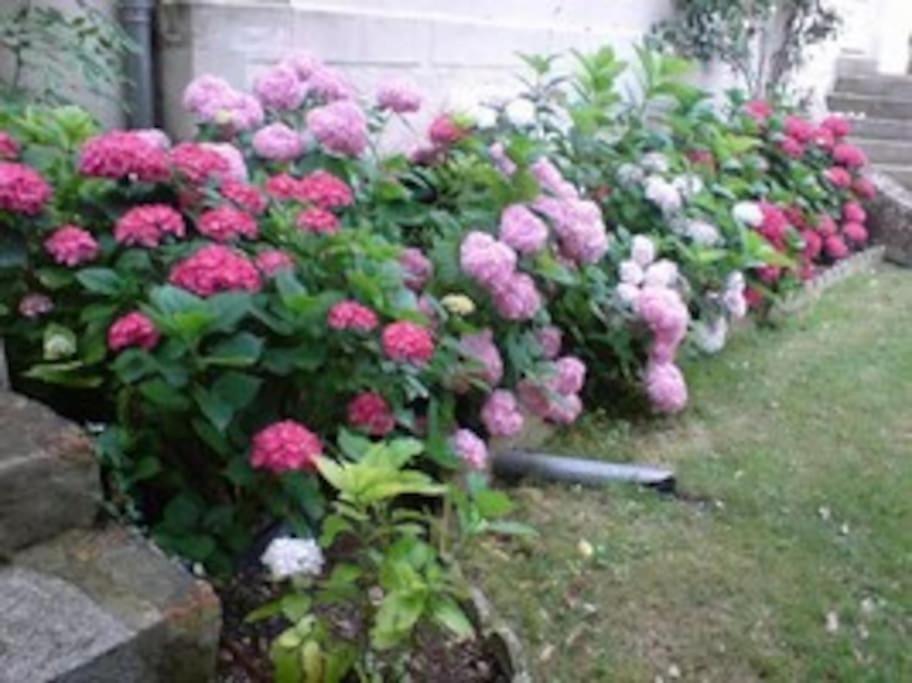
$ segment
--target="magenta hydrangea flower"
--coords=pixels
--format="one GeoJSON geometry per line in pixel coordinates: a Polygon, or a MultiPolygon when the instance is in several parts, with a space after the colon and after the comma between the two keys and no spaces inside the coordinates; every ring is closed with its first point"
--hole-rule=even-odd
{"type": "Polygon", "coordinates": [[[763,124],[771,117],[774,112],[772,105],[765,100],[759,99],[749,101],[745,104],[744,109],[745,113],[752,118],[759,124],[763,124]]]}
{"type": "Polygon", "coordinates": [[[526,273],[515,272],[503,283],[493,289],[494,304],[499,314],[507,320],[516,321],[531,320],[542,307],[542,299],[533,279],[526,273]]]}
{"type": "Polygon", "coordinates": [[[335,330],[351,330],[361,332],[369,332],[375,329],[379,324],[379,319],[374,311],[354,300],[343,300],[333,305],[329,311],[327,321],[329,327],[335,330]]]}
{"type": "Polygon", "coordinates": [[[433,275],[433,265],[420,249],[412,247],[407,247],[401,253],[399,259],[399,264],[402,269],[404,276],[404,282],[407,287],[416,292],[422,290],[433,275]]]}
{"type": "Polygon", "coordinates": [[[542,250],[546,244],[548,236],[548,228],[542,220],[526,207],[520,204],[514,204],[507,207],[501,215],[499,236],[502,241],[517,251],[524,254],[532,254],[542,250]]]}
{"type": "Polygon", "coordinates": [[[466,236],[460,247],[460,266],[465,273],[483,286],[492,288],[504,285],[509,281],[515,270],[517,259],[516,252],[508,245],[497,240],[489,234],[478,231],[472,231],[466,236]]]}
{"type": "Polygon", "coordinates": [[[492,387],[500,383],[503,376],[503,361],[500,353],[494,341],[493,331],[488,328],[477,333],[463,336],[459,344],[461,351],[470,362],[479,367],[467,371],[464,376],[457,381],[459,391],[466,391],[468,387],[467,380],[476,379],[486,383],[492,387]]]}
{"type": "Polygon", "coordinates": [[[346,182],[323,170],[317,170],[302,178],[298,183],[295,195],[298,200],[312,203],[324,209],[335,209],[349,206],[354,203],[354,195],[352,189],[346,182]]]}
{"type": "Polygon", "coordinates": [[[334,214],[327,210],[316,206],[305,208],[300,212],[296,219],[296,225],[301,231],[317,234],[327,235],[337,233],[341,227],[339,219],[334,214]]]}
{"type": "Polygon", "coordinates": [[[864,223],[867,218],[867,214],[863,207],[857,202],[848,202],[843,205],[843,217],[847,222],[864,223]]]}
{"type": "Polygon", "coordinates": [[[688,398],[687,388],[683,375],[678,367],[672,363],[649,362],[646,372],[646,389],[647,395],[654,408],[661,413],[672,414],[680,412],[686,405],[688,398]]]}
{"type": "Polygon", "coordinates": [[[421,92],[413,82],[404,79],[396,78],[384,82],[378,87],[376,98],[378,108],[400,114],[413,113],[420,109],[422,101],[421,92]]]}
{"type": "Polygon", "coordinates": [[[116,221],[114,232],[114,237],[117,242],[126,246],[140,246],[148,248],[157,248],[168,235],[178,238],[184,237],[186,230],[184,220],[180,213],[166,204],[137,205],[129,210],[116,221]]]}
{"type": "Polygon", "coordinates": [[[21,151],[19,143],[6,131],[0,131],[0,161],[13,161],[19,158],[21,151]]]}
{"type": "Polygon", "coordinates": [[[36,215],[42,211],[52,194],[52,188],[39,173],[27,165],[10,162],[0,162],[0,210],[27,215],[36,215]]]}
{"type": "Polygon", "coordinates": [[[203,297],[208,297],[220,292],[229,291],[239,291],[258,292],[261,287],[260,275],[253,263],[244,255],[226,246],[214,244],[203,247],[190,256],[177,263],[172,269],[168,279],[170,283],[203,297]]]}
{"type": "Polygon", "coordinates": [[[833,260],[840,260],[849,256],[850,251],[843,238],[838,235],[831,235],[825,238],[823,250],[826,255],[833,260]]]}
{"type": "Polygon", "coordinates": [[[257,254],[254,260],[255,265],[259,269],[261,273],[267,277],[272,277],[284,270],[293,270],[295,266],[292,256],[286,252],[278,249],[267,249],[257,254]]]}
{"type": "Polygon", "coordinates": [[[868,231],[862,224],[855,222],[848,222],[842,226],[842,232],[845,238],[854,245],[862,245],[868,241],[868,231]]]}
{"type": "Polygon", "coordinates": [[[834,166],[824,171],[824,177],[833,185],[839,188],[846,189],[852,186],[853,183],[851,174],[844,168],[840,166],[834,166]]]}
{"type": "Polygon", "coordinates": [[[239,182],[245,182],[248,177],[248,170],[242,152],[235,146],[229,143],[217,143],[205,142],[199,144],[203,149],[214,152],[224,160],[225,164],[225,168],[224,172],[217,172],[218,175],[226,180],[231,180],[239,182]]]}
{"type": "Polygon", "coordinates": [[[794,138],[790,137],[785,137],[779,144],[780,150],[787,156],[794,159],[800,159],[804,154],[806,150],[806,146],[794,138]]]}
{"type": "Polygon", "coordinates": [[[344,156],[361,156],[368,144],[368,135],[367,120],[361,108],[350,100],[339,100],[323,106],[312,109],[307,115],[307,128],[327,152],[344,156]]]}
{"type": "Polygon", "coordinates": [[[836,139],[848,136],[851,132],[852,127],[850,122],[845,117],[838,115],[830,115],[821,122],[821,127],[831,132],[836,139]]]}
{"type": "Polygon", "coordinates": [[[281,111],[297,109],[303,102],[306,95],[306,88],[293,67],[287,64],[280,63],[260,74],[255,80],[253,89],[254,93],[262,105],[267,108],[281,111]]]}
{"type": "Polygon", "coordinates": [[[319,437],[303,425],[293,420],[284,420],[270,425],[258,432],[253,438],[250,459],[251,466],[257,469],[263,469],[276,473],[315,469],[317,460],[323,454],[323,447],[319,437]]]}
{"type": "Polygon", "coordinates": [[[867,178],[862,177],[854,180],[852,184],[852,189],[859,198],[866,199],[873,199],[877,194],[877,189],[873,182],[867,178]]]}
{"type": "Polygon", "coordinates": [[[300,156],[304,149],[304,139],[299,133],[282,123],[276,122],[262,128],[255,133],[252,139],[252,145],[257,155],[265,159],[281,162],[291,161],[300,156]]]}
{"type": "Polygon", "coordinates": [[[428,329],[410,321],[399,321],[387,325],[382,332],[381,341],[384,352],[391,360],[419,365],[423,364],[430,360],[434,353],[434,343],[432,335],[428,329]]]}
{"type": "Polygon", "coordinates": [[[161,335],[150,318],[140,312],[134,311],[118,318],[109,328],[107,338],[109,347],[112,351],[117,352],[130,347],[137,347],[149,350],[153,349],[158,343],[161,335]]]}
{"type": "Polygon", "coordinates": [[[239,208],[253,215],[259,215],[263,213],[267,206],[267,199],[258,187],[246,183],[231,179],[227,179],[220,185],[219,190],[220,194],[239,208]]]}
{"type": "Polygon", "coordinates": [[[486,466],[488,459],[488,451],[485,442],[476,434],[470,430],[466,429],[459,429],[454,433],[450,439],[450,445],[455,453],[469,468],[477,470],[483,470],[486,466]]]}
{"type": "Polygon", "coordinates": [[[198,218],[197,229],[201,234],[218,242],[230,242],[242,237],[254,239],[259,235],[257,221],[249,214],[230,205],[225,205],[206,211],[198,218]]]}
{"type": "Polygon", "coordinates": [[[813,140],[816,130],[815,126],[809,121],[797,116],[789,116],[785,118],[784,126],[785,134],[800,143],[805,144],[813,140]]]}
{"type": "Polygon", "coordinates": [[[515,396],[511,391],[501,389],[491,393],[481,410],[481,419],[490,435],[497,437],[511,437],[517,435],[523,429],[524,419],[515,396]]]}
{"type": "Polygon", "coordinates": [[[99,252],[99,245],[92,235],[88,231],[73,225],[64,225],[56,230],[44,243],[45,249],[58,264],[74,267],[90,261],[96,258],[99,252]]]}
{"type": "Polygon", "coordinates": [[[842,143],[835,145],[832,151],[832,157],[835,162],[849,168],[858,168],[865,165],[868,161],[867,157],[863,150],[856,146],[848,143],[842,143]]]}
{"type": "Polygon", "coordinates": [[[174,147],[170,152],[170,161],[179,178],[184,181],[194,185],[200,185],[212,180],[217,180],[232,176],[230,163],[226,158],[223,150],[214,149],[206,143],[183,142],[174,147]]]}
{"type": "Polygon", "coordinates": [[[92,177],[115,179],[131,179],[146,182],[159,182],[170,178],[170,171],[166,149],[149,141],[146,136],[128,131],[115,130],[91,138],[84,143],[79,153],[78,169],[81,174],[92,177]]]}
{"type": "Polygon", "coordinates": [[[561,351],[563,334],[560,329],[555,326],[547,326],[536,330],[535,337],[538,343],[544,358],[550,360],[555,359],[561,351]]]}
{"type": "Polygon", "coordinates": [[[363,392],[355,397],[347,406],[347,414],[349,425],[372,436],[383,437],[395,429],[395,418],[389,405],[382,395],[376,392],[363,392]]]}
{"type": "Polygon", "coordinates": [[[452,116],[446,113],[441,113],[431,123],[428,130],[428,136],[432,144],[438,148],[445,148],[455,144],[467,136],[468,131],[457,123],[452,116]]]}

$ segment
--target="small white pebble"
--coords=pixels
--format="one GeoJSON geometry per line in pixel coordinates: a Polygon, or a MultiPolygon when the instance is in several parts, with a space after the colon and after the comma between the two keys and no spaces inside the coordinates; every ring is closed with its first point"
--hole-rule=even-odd
{"type": "Polygon", "coordinates": [[[838,614],[833,611],[831,611],[826,614],[826,619],[825,628],[827,632],[832,634],[837,632],[840,626],[838,614]]]}
{"type": "Polygon", "coordinates": [[[677,679],[681,677],[681,671],[677,665],[672,664],[668,669],[668,673],[669,677],[673,679],[677,679]]]}
{"type": "Polygon", "coordinates": [[[829,507],[825,506],[818,507],[818,513],[823,521],[829,521],[831,518],[831,511],[829,507]]]}

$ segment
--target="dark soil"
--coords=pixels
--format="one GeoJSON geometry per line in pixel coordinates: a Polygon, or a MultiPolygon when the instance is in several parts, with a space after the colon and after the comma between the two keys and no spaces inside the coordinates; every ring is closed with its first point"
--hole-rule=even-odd
{"type": "MultiPolygon", "coordinates": [[[[259,571],[246,570],[227,582],[216,587],[222,602],[223,626],[217,670],[217,683],[272,683],[272,672],[269,652],[270,642],[289,625],[281,616],[253,623],[246,623],[245,618],[251,611],[280,596],[281,588],[272,583],[259,571]]],[[[510,679],[504,672],[491,643],[479,637],[462,643],[453,641],[446,633],[431,625],[420,630],[416,635],[418,646],[408,661],[408,670],[413,683],[507,683],[510,679]]],[[[346,615],[339,612],[339,631],[350,631],[354,620],[350,614],[346,615]]]]}

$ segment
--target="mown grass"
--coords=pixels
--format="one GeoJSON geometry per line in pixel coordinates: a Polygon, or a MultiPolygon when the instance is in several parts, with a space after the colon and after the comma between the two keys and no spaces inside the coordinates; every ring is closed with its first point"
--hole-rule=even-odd
{"type": "Polygon", "coordinates": [[[777,328],[741,331],[721,356],[687,366],[693,405],[682,418],[633,424],[610,422],[595,416],[549,445],[552,451],[674,465],[685,500],[621,486],[599,489],[527,484],[515,489],[519,517],[536,525],[541,537],[531,542],[489,540],[475,550],[467,566],[524,639],[537,679],[548,683],[602,681],[912,681],[912,272],[885,267],[835,288],[810,310],[777,328]],[[596,549],[588,559],[577,548],[584,540],[596,549]]]}

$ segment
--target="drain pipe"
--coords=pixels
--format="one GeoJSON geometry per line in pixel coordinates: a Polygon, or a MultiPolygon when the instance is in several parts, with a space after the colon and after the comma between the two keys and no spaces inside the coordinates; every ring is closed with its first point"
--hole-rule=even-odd
{"type": "Polygon", "coordinates": [[[634,483],[666,493],[673,493],[675,489],[675,477],[673,471],[663,468],[644,465],[608,463],[596,460],[517,451],[512,451],[496,455],[493,459],[492,466],[495,474],[507,478],[519,478],[526,477],[577,484],[598,486],[614,482],[634,483]]]}
{"type": "Polygon", "coordinates": [[[121,25],[135,45],[135,51],[131,51],[126,58],[126,74],[128,81],[126,88],[128,112],[126,117],[131,128],[151,128],[155,126],[152,33],[153,14],[156,0],[119,0],[119,13],[121,25]]]}

